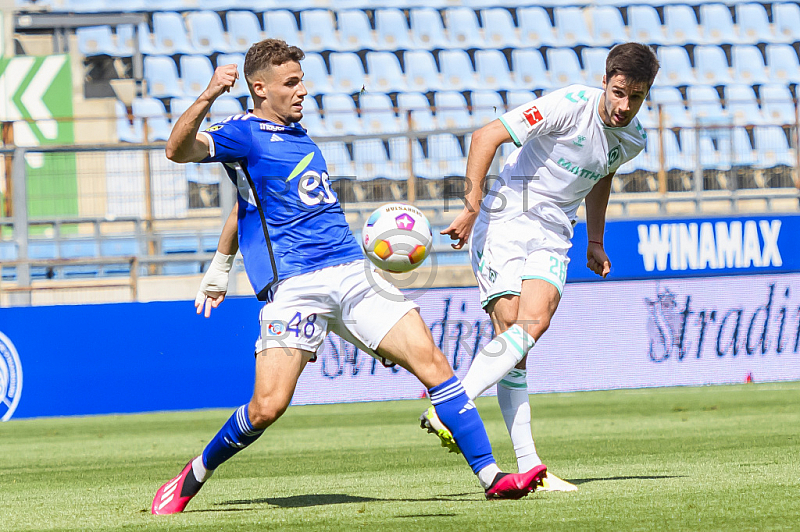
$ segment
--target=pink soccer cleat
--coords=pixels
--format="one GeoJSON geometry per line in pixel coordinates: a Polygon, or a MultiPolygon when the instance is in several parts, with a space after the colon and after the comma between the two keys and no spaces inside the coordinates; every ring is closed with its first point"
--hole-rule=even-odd
{"type": "Polygon", "coordinates": [[[189,502],[199,491],[203,484],[196,480],[192,467],[192,460],[183,469],[180,474],[159,488],[156,494],[151,507],[151,513],[155,515],[165,515],[179,513],[183,511],[189,502]]]}
{"type": "Polygon", "coordinates": [[[502,473],[498,474],[490,487],[485,492],[486,499],[519,499],[524,497],[535,490],[542,485],[543,479],[546,475],[547,469],[545,465],[539,465],[525,473],[502,473]]]}

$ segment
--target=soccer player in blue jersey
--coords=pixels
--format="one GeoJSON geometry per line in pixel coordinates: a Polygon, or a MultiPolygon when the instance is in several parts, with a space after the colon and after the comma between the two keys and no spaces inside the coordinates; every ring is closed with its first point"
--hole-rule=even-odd
{"type": "Polygon", "coordinates": [[[415,303],[404,300],[398,290],[375,275],[368,279],[366,268],[371,268],[350,230],[336,196],[331,188],[326,163],[319,149],[300,125],[303,101],[307,93],[300,64],[304,52],[279,40],[267,39],[251,46],[244,61],[244,76],[254,101],[254,110],[227,119],[199,133],[199,128],[213,101],[233,86],[239,76],[235,64],[217,68],[206,90],[176,122],[166,147],[167,158],[177,162],[221,162],[238,189],[238,204],[223,227],[217,253],[202,282],[196,303],[198,314],[204,311],[206,316],[224,300],[230,268],[237,250],[241,249],[248,277],[259,300],[266,302],[260,314],[261,333],[256,343],[256,384],[251,401],[237,409],[202,452],[157,491],[151,507],[152,514],[181,513],[218,466],[255,441],[288,408],[298,379],[306,364],[313,360],[327,333],[331,330],[371,355],[395,362],[412,373],[426,386],[441,422],[448,428],[489,498],[520,498],[535,490],[547,470],[543,466],[522,474],[502,473],[495,462],[483,423],[443,354],[436,347],[415,303]]]}

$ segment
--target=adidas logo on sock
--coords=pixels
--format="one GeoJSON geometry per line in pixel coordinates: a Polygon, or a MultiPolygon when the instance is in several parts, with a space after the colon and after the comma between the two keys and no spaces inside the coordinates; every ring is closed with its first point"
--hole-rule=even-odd
{"type": "Polygon", "coordinates": [[[270,140],[271,142],[282,141],[284,140],[279,136],[276,134],[274,132],[270,140]]]}
{"type": "Polygon", "coordinates": [[[459,415],[464,413],[469,410],[475,409],[476,407],[473,401],[471,400],[466,403],[466,405],[459,411],[459,415]]]}

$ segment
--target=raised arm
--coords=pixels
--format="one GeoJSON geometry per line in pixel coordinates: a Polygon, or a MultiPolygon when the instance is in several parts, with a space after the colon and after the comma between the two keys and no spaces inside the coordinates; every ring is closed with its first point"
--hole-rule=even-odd
{"type": "Polygon", "coordinates": [[[585,199],[588,243],[587,248],[587,267],[597,274],[605,278],[610,271],[611,263],[604,249],[604,232],[606,212],[610,194],[612,180],[614,173],[604,177],[594,186],[585,199]]]}

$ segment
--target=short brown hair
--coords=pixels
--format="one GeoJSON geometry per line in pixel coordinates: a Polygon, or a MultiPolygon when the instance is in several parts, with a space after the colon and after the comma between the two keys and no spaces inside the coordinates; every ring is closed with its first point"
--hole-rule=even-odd
{"type": "Polygon", "coordinates": [[[618,74],[622,75],[630,82],[638,83],[643,82],[647,84],[648,88],[652,85],[660,67],[656,54],[651,47],[640,43],[630,42],[614,46],[609,53],[606,60],[606,81],[609,82],[612,77],[618,74]]]}
{"type": "Polygon", "coordinates": [[[244,75],[249,84],[252,76],[265,69],[292,61],[299,63],[305,56],[303,51],[298,47],[288,45],[285,41],[277,39],[265,39],[261,41],[253,44],[246,53],[243,70],[244,75]]]}

